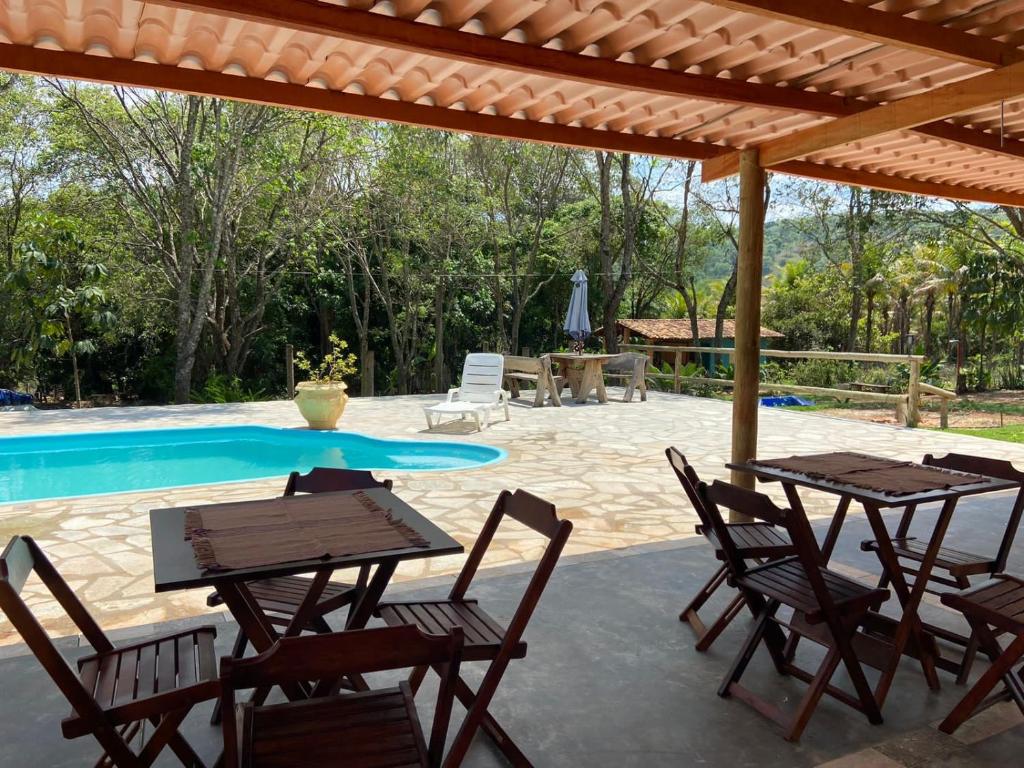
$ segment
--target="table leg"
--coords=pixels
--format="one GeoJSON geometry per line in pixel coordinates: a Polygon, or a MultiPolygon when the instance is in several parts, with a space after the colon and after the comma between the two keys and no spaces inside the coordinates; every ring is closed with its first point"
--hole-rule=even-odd
{"type": "Polygon", "coordinates": [[[589,363],[585,362],[581,374],[577,392],[575,398],[575,402],[581,404],[586,403],[590,393],[594,386],[592,379],[592,369],[589,363]]]}
{"type": "Polygon", "coordinates": [[[829,562],[840,534],[851,503],[851,497],[847,496],[843,496],[838,504],[827,532],[824,540],[821,546],[821,552],[824,564],[829,562]]]}
{"type": "Polygon", "coordinates": [[[364,628],[369,621],[396,569],[398,561],[394,559],[387,559],[380,562],[367,586],[349,615],[346,624],[346,630],[364,628]]]}
{"type": "Polygon", "coordinates": [[[604,381],[603,370],[603,363],[599,360],[595,360],[593,364],[593,372],[592,377],[596,385],[597,398],[599,403],[607,403],[608,399],[604,381]]]}
{"type": "Polygon", "coordinates": [[[903,615],[893,637],[893,655],[888,669],[884,670],[876,688],[876,698],[881,705],[885,699],[908,643],[913,639],[917,648],[923,672],[930,688],[937,691],[940,687],[930,644],[925,643],[918,611],[931,572],[956,505],[956,499],[949,499],[943,505],[929,544],[914,581],[914,587],[909,589],[895,552],[880,509],[873,505],[865,504],[865,510],[878,546],[878,555],[901,604],[903,615]]]}
{"type": "MultiPolygon", "coordinates": [[[[837,539],[846,517],[851,501],[850,497],[842,496],[838,504],[824,541],[821,545],[819,559],[823,566],[827,566],[837,539]]],[[[806,517],[806,512],[795,485],[791,483],[782,483],[791,510],[806,517]]],[[[788,636],[784,649],[784,657],[787,662],[792,662],[801,637],[795,632],[788,636]]]]}
{"type": "MultiPolygon", "coordinates": [[[[216,587],[232,615],[246,635],[256,651],[260,653],[270,648],[279,637],[272,624],[261,609],[245,583],[238,581],[226,581],[217,583],[216,587]]],[[[311,582],[311,586],[298,610],[284,632],[285,636],[298,635],[305,624],[296,623],[300,619],[305,622],[311,606],[315,606],[331,576],[332,571],[321,571],[311,582]]],[[[310,687],[299,682],[280,686],[290,701],[302,700],[309,697],[310,687]]],[[[253,700],[262,700],[266,698],[267,690],[256,690],[253,695],[253,700]]]]}

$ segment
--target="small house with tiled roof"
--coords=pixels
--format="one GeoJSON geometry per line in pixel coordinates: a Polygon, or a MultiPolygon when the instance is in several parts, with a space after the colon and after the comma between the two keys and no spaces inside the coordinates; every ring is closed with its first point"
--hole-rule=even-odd
{"type": "MultiPolygon", "coordinates": [[[[697,320],[698,338],[694,339],[690,319],[630,319],[621,319],[616,322],[616,332],[624,344],[630,343],[660,346],[715,347],[715,320],[703,318],[697,320]]],[[[735,338],[735,321],[727,318],[723,323],[721,343],[722,347],[733,347],[735,338]]],[[[700,361],[705,368],[710,368],[712,356],[685,351],[682,355],[683,364],[700,361]]],[[[760,331],[761,347],[767,347],[774,340],[783,338],[783,334],[762,325],[760,331]]],[[[675,353],[666,351],[649,352],[654,363],[660,367],[663,363],[674,364],[675,353]]]]}

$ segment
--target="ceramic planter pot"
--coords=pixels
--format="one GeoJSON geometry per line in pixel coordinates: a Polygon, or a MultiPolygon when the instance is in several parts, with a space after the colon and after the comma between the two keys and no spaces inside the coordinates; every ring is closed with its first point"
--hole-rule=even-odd
{"type": "Polygon", "coordinates": [[[295,403],[311,429],[318,430],[330,430],[335,429],[349,399],[346,392],[347,386],[344,382],[302,382],[297,385],[296,390],[295,403]]]}

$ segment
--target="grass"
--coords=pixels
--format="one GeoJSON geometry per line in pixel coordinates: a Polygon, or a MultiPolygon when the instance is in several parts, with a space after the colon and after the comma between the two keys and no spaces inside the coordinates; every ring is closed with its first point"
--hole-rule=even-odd
{"type": "Polygon", "coordinates": [[[997,427],[973,429],[965,428],[951,428],[944,431],[960,434],[1010,442],[1019,443],[1024,443],[1024,424],[997,427]]]}

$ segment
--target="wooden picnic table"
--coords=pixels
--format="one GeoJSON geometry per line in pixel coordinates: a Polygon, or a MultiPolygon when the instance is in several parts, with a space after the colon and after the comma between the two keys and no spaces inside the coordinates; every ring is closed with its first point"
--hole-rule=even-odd
{"type": "MultiPolygon", "coordinates": [[[[963,497],[1018,488],[1018,483],[986,476],[982,481],[936,490],[894,494],[755,463],[728,463],[727,468],[751,474],[765,482],[781,482],[792,511],[806,516],[797,488],[802,487],[838,495],[839,501],[824,540],[820,547],[822,563],[828,564],[851,503],[855,501],[862,505],[878,545],[878,556],[902,608],[902,616],[898,622],[875,613],[869,630],[876,639],[880,635],[888,636],[888,648],[880,662],[877,654],[868,663],[881,671],[874,695],[881,708],[889,691],[902,655],[906,654],[918,657],[929,686],[936,691],[940,687],[936,671],[936,663],[939,653],[933,636],[923,628],[919,610],[936,559],[958,501],[963,497]],[[941,503],[941,508],[924,556],[912,587],[907,584],[882,513],[886,509],[900,509],[928,503],[941,503]]],[[[809,460],[821,457],[793,457],[809,460]]]]}
{"type": "MultiPolygon", "coordinates": [[[[189,509],[202,511],[203,507],[153,509],[150,514],[155,589],[157,593],[196,588],[215,589],[221,596],[233,616],[258,652],[267,651],[280,636],[291,636],[300,634],[335,570],[376,564],[373,575],[348,617],[346,629],[365,628],[400,561],[463,553],[464,547],[385,487],[335,493],[339,497],[363,492],[427,541],[427,545],[275,564],[251,568],[205,570],[197,564],[193,546],[185,537],[185,515],[189,509]],[[246,582],[300,574],[313,574],[308,592],[291,621],[280,635],[249,590],[246,582]]],[[[269,503],[280,504],[302,503],[303,495],[277,499],[242,502],[239,506],[249,505],[254,512],[269,503]]],[[[304,695],[298,688],[285,691],[293,700],[304,695]]],[[[343,534],[346,523],[340,522],[337,530],[343,534]]]]}
{"type": "Polygon", "coordinates": [[[585,403],[592,392],[596,392],[598,402],[607,403],[607,395],[604,383],[603,366],[617,355],[594,353],[587,353],[581,354],[566,352],[566,353],[549,353],[551,361],[559,364],[561,373],[569,384],[574,401],[578,403],[585,403]]]}

